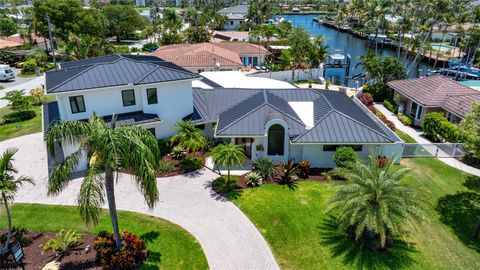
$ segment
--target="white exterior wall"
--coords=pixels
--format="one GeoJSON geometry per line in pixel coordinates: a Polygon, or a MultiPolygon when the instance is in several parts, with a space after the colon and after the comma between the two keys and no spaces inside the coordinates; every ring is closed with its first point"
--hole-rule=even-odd
{"type": "Polygon", "coordinates": [[[273,72],[264,72],[252,74],[247,75],[247,76],[268,78],[277,80],[290,82],[294,81],[303,80],[307,80],[311,78],[315,80],[315,79],[319,79],[320,76],[323,76],[323,74],[320,74],[320,70],[319,68],[316,68],[312,69],[304,69],[292,70],[273,72]]]}
{"type": "Polygon", "coordinates": [[[81,91],[77,91],[70,93],[65,93],[57,94],[57,99],[59,103],[60,116],[62,120],[79,120],[89,118],[94,112],[100,116],[140,111],[147,113],[156,114],[162,119],[161,123],[156,123],[145,128],[155,127],[156,137],[160,138],[173,135],[173,126],[175,123],[193,112],[193,99],[192,94],[191,81],[179,81],[148,85],[144,85],[131,87],[125,86],[81,91]],[[84,99],[85,107],[85,112],[81,113],[72,113],[68,97],[82,95],[84,99]],[[123,107],[122,90],[128,90],[133,88],[135,92],[135,105],[123,107]],[[156,88],[158,103],[149,105],[147,101],[146,88],[156,88]]]}
{"type": "MultiPolygon", "coordinates": [[[[66,157],[77,151],[79,149],[79,145],[77,144],[62,143],[62,148],[64,156],[65,157],[66,157]]],[[[87,169],[87,165],[88,163],[86,153],[83,153],[81,159],[80,159],[77,167],[75,170],[75,172],[85,171],[87,169]]]]}
{"type": "Polygon", "coordinates": [[[243,23],[246,20],[244,19],[228,19],[226,24],[224,24],[224,30],[231,31],[236,30],[236,27],[243,23]]]}

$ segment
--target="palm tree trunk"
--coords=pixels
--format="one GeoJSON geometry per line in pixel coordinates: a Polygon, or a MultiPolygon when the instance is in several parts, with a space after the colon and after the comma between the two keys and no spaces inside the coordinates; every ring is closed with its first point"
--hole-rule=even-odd
{"type": "Polygon", "coordinates": [[[474,235],[471,237],[474,239],[478,239],[478,238],[480,235],[480,218],[477,222],[474,235]]]}
{"type": "Polygon", "coordinates": [[[230,165],[227,165],[227,183],[231,182],[230,181],[230,165]]]}
{"type": "Polygon", "coordinates": [[[118,250],[119,249],[121,248],[121,240],[119,232],[117,214],[115,201],[114,186],[114,178],[112,169],[108,167],[106,167],[105,172],[105,182],[106,192],[109,210],[113,229],[115,239],[115,243],[118,250]]]}
{"type": "MultiPolygon", "coordinates": [[[[440,50],[437,50],[437,52],[435,60],[433,67],[433,70],[435,70],[438,60],[440,52],[440,50]]],[[[445,28],[442,34],[442,36],[441,43],[443,44],[445,36],[446,36],[446,31],[447,33],[448,26],[445,26],[445,28]]]]}
{"type": "Polygon", "coordinates": [[[3,246],[2,248],[2,251],[7,249],[9,244],[12,232],[12,226],[10,210],[8,206],[8,201],[4,193],[2,193],[2,196],[3,202],[5,206],[6,216],[7,214],[8,230],[7,237],[4,248],[3,246]]]}

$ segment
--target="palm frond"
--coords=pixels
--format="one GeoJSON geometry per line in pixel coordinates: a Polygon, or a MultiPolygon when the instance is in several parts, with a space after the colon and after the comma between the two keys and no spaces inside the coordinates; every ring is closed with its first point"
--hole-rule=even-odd
{"type": "Polygon", "coordinates": [[[47,148],[50,155],[55,156],[55,144],[64,142],[68,144],[73,145],[76,143],[80,143],[82,137],[88,134],[91,128],[91,127],[87,122],[79,121],[65,121],[61,122],[56,122],[50,126],[48,133],[46,137],[47,148]]]}
{"type": "Polygon", "coordinates": [[[104,203],[104,193],[103,186],[102,182],[103,178],[100,172],[97,164],[93,164],[89,168],[84,178],[77,197],[77,201],[79,210],[82,217],[87,224],[91,223],[96,224],[98,223],[98,219],[101,212],[101,208],[104,203]]]}
{"type": "Polygon", "coordinates": [[[66,157],[63,161],[53,166],[52,170],[49,176],[48,185],[48,195],[56,195],[60,192],[67,186],[69,181],[75,170],[82,156],[82,149],[79,150],[66,157]]]}

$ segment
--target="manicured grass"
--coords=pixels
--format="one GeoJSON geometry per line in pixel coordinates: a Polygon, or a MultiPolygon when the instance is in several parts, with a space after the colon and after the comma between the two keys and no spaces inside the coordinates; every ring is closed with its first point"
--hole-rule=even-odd
{"type": "MultiPolygon", "coordinates": [[[[338,232],[331,218],[325,212],[329,196],[334,192],[336,182],[299,182],[297,189],[291,190],[287,187],[274,184],[265,185],[259,188],[245,190],[240,196],[233,200],[245,214],[249,217],[266,239],[282,269],[429,269],[480,269],[480,253],[466,246],[452,228],[442,223],[436,210],[437,200],[445,195],[467,190],[463,185],[466,175],[456,169],[452,168],[433,158],[403,160],[402,165],[413,169],[404,181],[416,186],[428,201],[428,221],[418,225],[416,230],[410,230],[404,242],[397,240],[394,248],[388,252],[379,253],[364,251],[349,241],[343,232],[338,232]]],[[[458,220],[471,213],[458,210],[458,220]]]]}
{"type": "MultiPolygon", "coordinates": [[[[34,133],[41,132],[42,128],[42,111],[41,106],[33,106],[31,109],[35,111],[36,115],[34,118],[25,121],[14,123],[0,125],[0,141],[4,141],[13,138],[25,135],[34,133]]],[[[0,118],[12,111],[7,107],[3,107],[5,108],[0,108],[0,118]]]]}
{"type": "Polygon", "coordinates": [[[397,136],[401,138],[405,143],[417,143],[417,141],[409,135],[402,131],[398,129],[395,132],[397,136]]]}
{"type": "MultiPolygon", "coordinates": [[[[20,73],[16,75],[17,77],[26,78],[33,78],[38,76],[34,73],[32,74],[24,74],[20,73]]],[[[41,76],[44,74],[42,73],[39,75],[41,76]]]]}
{"type": "MultiPolygon", "coordinates": [[[[141,269],[207,269],[208,265],[204,254],[199,243],[187,232],[180,227],[165,220],[135,213],[129,212],[119,211],[119,225],[121,231],[126,230],[131,231],[145,240],[149,251],[149,256],[146,265],[141,269]]],[[[54,206],[34,204],[15,204],[12,208],[12,221],[14,226],[20,226],[32,231],[58,231],[61,229],[74,229],[82,232],[97,233],[100,231],[111,231],[111,225],[108,212],[105,210],[96,227],[91,226],[89,227],[85,226],[79,215],[77,207],[61,206],[54,206]]],[[[0,227],[5,229],[6,225],[5,218],[0,219],[0,227]]],[[[4,217],[3,206],[0,215],[4,217]]]]}

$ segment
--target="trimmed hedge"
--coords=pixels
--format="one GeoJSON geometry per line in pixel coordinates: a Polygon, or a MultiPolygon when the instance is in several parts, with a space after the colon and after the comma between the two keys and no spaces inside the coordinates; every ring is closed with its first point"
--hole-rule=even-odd
{"type": "Polygon", "coordinates": [[[21,122],[24,121],[34,118],[36,115],[35,111],[31,110],[28,110],[24,111],[18,111],[9,113],[3,116],[3,121],[5,124],[21,122]]]}
{"type": "Polygon", "coordinates": [[[333,159],[337,167],[345,167],[352,163],[356,162],[359,158],[357,154],[352,147],[346,146],[342,146],[337,148],[333,157],[333,159]]]}
{"type": "Polygon", "coordinates": [[[459,127],[457,125],[450,122],[444,117],[442,113],[437,112],[433,112],[427,114],[424,119],[422,126],[423,130],[426,135],[436,137],[440,137],[449,142],[456,143],[462,142],[462,138],[459,127]]]}
{"type": "Polygon", "coordinates": [[[392,112],[394,112],[395,108],[395,107],[392,102],[388,101],[390,100],[385,99],[383,102],[384,107],[388,110],[392,112]]]}

